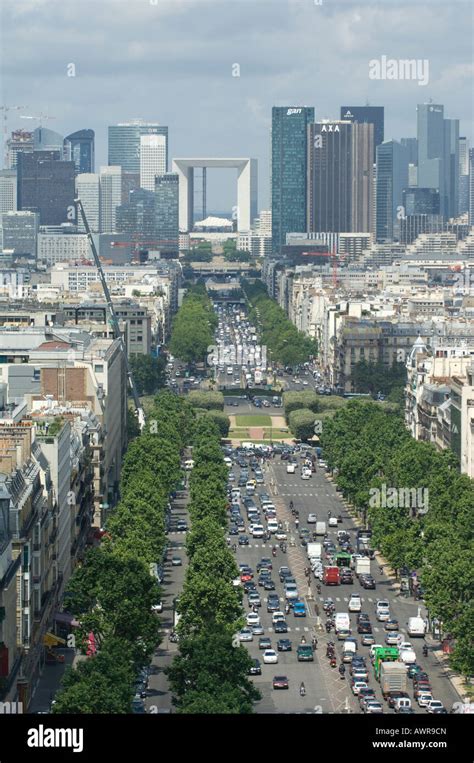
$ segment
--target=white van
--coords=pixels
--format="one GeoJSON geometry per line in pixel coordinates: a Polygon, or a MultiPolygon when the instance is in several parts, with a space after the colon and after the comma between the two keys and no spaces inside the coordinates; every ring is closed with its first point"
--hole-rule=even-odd
{"type": "Polygon", "coordinates": [[[279,522],[274,519],[269,519],[267,523],[267,530],[271,533],[276,533],[278,530],[278,523],[279,522]]]}
{"type": "Polygon", "coordinates": [[[239,488],[232,488],[231,493],[232,498],[236,498],[238,500],[236,501],[240,500],[241,496],[241,492],[239,488]]]}
{"type": "Polygon", "coordinates": [[[195,464],[194,460],[190,459],[189,459],[184,462],[184,469],[187,471],[192,470],[195,464]]]}
{"type": "Polygon", "coordinates": [[[352,594],[350,598],[348,606],[349,612],[361,612],[361,599],[359,595],[357,594],[352,594]]]}
{"type": "Polygon", "coordinates": [[[357,649],[356,643],[353,641],[345,641],[343,642],[343,646],[342,648],[343,652],[351,652],[354,654],[356,653],[357,649]]]}
{"type": "Polygon", "coordinates": [[[254,446],[255,447],[253,442],[242,442],[240,447],[247,450],[254,450],[254,446]]]}
{"type": "Polygon", "coordinates": [[[228,468],[231,468],[232,466],[232,461],[230,457],[226,456],[225,458],[224,456],[224,462],[228,468]]]}
{"type": "Polygon", "coordinates": [[[253,538],[262,538],[264,535],[264,527],[260,524],[254,524],[252,528],[252,534],[253,538]]]}
{"type": "Polygon", "coordinates": [[[408,635],[411,637],[424,637],[426,633],[426,624],[423,618],[419,616],[409,618],[407,628],[408,635]]]}
{"type": "Polygon", "coordinates": [[[246,491],[247,495],[253,495],[255,492],[255,486],[253,482],[254,481],[250,481],[246,483],[246,491]]]}
{"type": "Polygon", "coordinates": [[[335,630],[337,634],[340,631],[350,631],[350,618],[348,613],[336,613],[335,618],[335,630]]]}

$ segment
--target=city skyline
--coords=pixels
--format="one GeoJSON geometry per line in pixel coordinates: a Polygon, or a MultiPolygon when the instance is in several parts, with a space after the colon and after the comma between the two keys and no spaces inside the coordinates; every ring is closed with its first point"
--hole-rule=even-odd
{"type": "MultiPolygon", "coordinates": [[[[43,126],[65,135],[89,127],[96,132],[96,168],[107,163],[107,127],[137,118],[169,126],[169,156],[255,156],[259,161],[259,208],[269,207],[271,107],[289,104],[315,106],[315,120],[340,118],[340,107],[345,104],[385,106],[385,140],[416,136],[416,105],[431,100],[445,105],[445,117],[460,120],[460,134],[472,140],[472,107],[469,84],[472,67],[472,45],[469,32],[470,5],[462,0],[450,5],[427,3],[324,2],[318,6],[310,0],[263,1],[251,6],[250,27],[246,22],[247,0],[232,4],[205,0],[154,4],[150,0],[131,9],[114,0],[106,0],[99,8],[87,2],[87,13],[74,17],[74,33],[71,27],[72,11],[55,0],[21,0],[3,10],[2,61],[4,104],[28,104],[24,111],[9,112],[8,129],[37,127],[39,122],[20,119],[20,115],[45,115],[57,118],[43,121],[43,126]],[[423,87],[416,81],[372,80],[369,76],[369,61],[383,58],[429,60],[429,83],[423,87]],[[12,48],[10,42],[19,23],[22,31],[12,48]],[[173,51],[172,40],[179,39],[179,56],[173,51]],[[419,28],[424,28],[424,40],[419,40],[419,28]]],[[[209,209],[234,203],[233,183],[221,173],[209,173],[209,209]]]]}

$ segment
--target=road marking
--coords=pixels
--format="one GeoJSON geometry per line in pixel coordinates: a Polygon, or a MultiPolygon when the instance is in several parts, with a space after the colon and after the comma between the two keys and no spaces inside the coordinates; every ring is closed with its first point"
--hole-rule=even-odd
{"type": "Polygon", "coordinates": [[[336,601],[338,602],[342,600],[338,597],[336,597],[336,601]]]}

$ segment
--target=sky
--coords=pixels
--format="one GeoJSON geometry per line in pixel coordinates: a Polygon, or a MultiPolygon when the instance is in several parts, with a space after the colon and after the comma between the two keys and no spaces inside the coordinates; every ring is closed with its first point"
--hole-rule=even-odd
{"type": "MultiPolygon", "coordinates": [[[[473,7],[469,0],[225,0],[2,0],[0,15],[0,103],[27,107],[8,114],[8,130],[18,127],[32,129],[40,124],[39,120],[21,120],[20,115],[55,117],[41,122],[64,135],[87,127],[96,131],[96,170],[107,161],[107,125],[139,118],[169,126],[170,157],[256,157],[259,162],[259,208],[269,208],[271,107],[276,106],[315,106],[316,118],[340,118],[340,105],[385,105],[385,139],[416,136],[416,105],[430,100],[445,105],[445,117],[460,118],[460,134],[474,140],[473,121],[474,66],[473,45],[473,7]],[[385,56],[389,59],[414,59],[429,62],[428,84],[414,80],[369,78],[370,62],[385,56]]],[[[236,202],[232,171],[208,170],[208,210],[230,209],[236,202]]]]}

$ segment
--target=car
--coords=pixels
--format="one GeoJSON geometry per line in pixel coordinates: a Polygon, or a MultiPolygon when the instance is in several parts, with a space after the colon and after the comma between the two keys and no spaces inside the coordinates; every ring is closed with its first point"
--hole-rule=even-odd
{"type": "Polygon", "coordinates": [[[431,693],[429,692],[423,692],[425,693],[420,693],[417,698],[417,700],[419,707],[428,707],[429,703],[433,702],[433,698],[431,693]]]}
{"type": "MultiPolygon", "coordinates": [[[[407,674],[409,678],[413,679],[419,674],[423,672],[423,670],[419,664],[415,663],[410,665],[409,665],[407,670],[407,674]]],[[[427,678],[427,674],[425,674],[426,676],[427,678]]]]}
{"type": "Polygon", "coordinates": [[[277,642],[277,650],[282,652],[285,651],[292,651],[292,641],[286,638],[284,639],[279,639],[277,642]]]}
{"type": "Polygon", "coordinates": [[[252,662],[252,664],[249,670],[249,675],[261,675],[262,673],[260,660],[258,658],[254,658],[252,662]]]}
{"type": "Polygon", "coordinates": [[[308,513],[307,523],[310,524],[315,524],[317,521],[317,515],[314,513],[310,513],[309,515],[308,513]]]}
{"type": "Polygon", "coordinates": [[[351,612],[360,612],[361,608],[361,600],[359,595],[357,594],[352,594],[349,601],[348,606],[348,611],[351,612]]]}
{"type": "Polygon", "coordinates": [[[365,633],[361,635],[361,645],[366,646],[371,646],[376,643],[375,642],[375,638],[373,634],[371,633],[365,633]]]}
{"type": "Polygon", "coordinates": [[[352,670],[352,676],[354,680],[368,681],[369,676],[367,668],[365,666],[361,666],[356,664],[356,665],[352,670]]]}
{"type": "Polygon", "coordinates": [[[424,693],[431,693],[431,687],[430,683],[428,681],[418,684],[414,690],[414,698],[418,700],[418,697],[424,693]]]}
{"type": "Polygon", "coordinates": [[[253,635],[258,636],[260,636],[264,634],[264,630],[263,626],[260,624],[258,625],[253,625],[251,628],[253,635]]]}
{"type": "Polygon", "coordinates": [[[253,612],[249,612],[246,617],[246,622],[247,626],[251,626],[260,624],[260,618],[258,614],[253,612]]]}
{"type": "Polygon", "coordinates": [[[370,575],[365,575],[362,584],[363,588],[369,590],[375,590],[376,588],[376,582],[374,578],[370,575]]]}
{"type": "Polygon", "coordinates": [[[286,471],[289,474],[295,474],[296,470],[296,464],[290,462],[287,464],[286,471]]]}
{"type": "Polygon", "coordinates": [[[274,629],[275,633],[287,633],[288,631],[288,626],[285,620],[277,620],[274,625],[274,629]]]}
{"type": "Polygon", "coordinates": [[[278,654],[275,650],[271,649],[265,649],[264,653],[263,654],[263,660],[264,664],[274,664],[278,663],[278,654]]]}
{"type": "Polygon", "coordinates": [[[375,700],[370,700],[366,702],[364,712],[367,714],[383,714],[384,710],[382,705],[379,701],[375,700]]]}
{"type": "MultiPolygon", "coordinates": [[[[427,673],[420,668],[414,671],[416,672],[412,675],[414,688],[415,688],[421,683],[429,683],[429,677],[427,673]]],[[[416,663],[409,666],[408,671],[410,674],[410,670],[416,669],[416,663]]]]}
{"type": "Polygon", "coordinates": [[[358,698],[359,706],[363,709],[367,702],[376,700],[375,691],[371,688],[367,688],[365,689],[363,688],[359,690],[358,698]]]}
{"type": "Polygon", "coordinates": [[[360,621],[358,624],[357,628],[357,632],[360,634],[372,634],[372,627],[369,621],[360,621]]]}
{"type": "Polygon", "coordinates": [[[398,631],[399,625],[398,620],[395,618],[391,618],[385,622],[384,627],[386,631],[398,631]]]}
{"type": "Polygon", "coordinates": [[[351,687],[353,694],[357,696],[361,688],[370,688],[366,682],[364,681],[354,681],[351,686],[351,687]]]}
{"type": "Polygon", "coordinates": [[[248,600],[249,606],[255,607],[261,607],[261,599],[259,594],[255,591],[251,591],[248,595],[248,600]]]}
{"type": "Polygon", "coordinates": [[[270,572],[273,568],[272,562],[270,558],[262,557],[256,568],[258,572],[259,572],[265,569],[266,570],[270,570],[270,572]]]}
{"type": "Polygon", "coordinates": [[[177,523],[176,527],[177,531],[183,532],[182,531],[186,532],[188,528],[187,522],[183,520],[179,520],[177,523]]]}
{"type": "Polygon", "coordinates": [[[385,644],[388,646],[397,646],[399,633],[394,632],[389,632],[385,637],[385,644]]]}
{"type": "Polygon", "coordinates": [[[289,576],[291,576],[291,572],[288,566],[283,566],[279,568],[279,574],[280,582],[284,582],[285,578],[289,576]]]}
{"type": "Polygon", "coordinates": [[[241,573],[240,579],[242,583],[244,583],[252,581],[253,575],[254,574],[247,572],[249,571],[245,571],[241,573]]]}
{"type": "Polygon", "coordinates": [[[289,689],[289,682],[287,677],[285,676],[274,676],[272,683],[273,689],[289,689]]]}
{"type": "Polygon", "coordinates": [[[354,581],[354,579],[353,574],[351,570],[347,568],[342,568],[340,571],[340,583],[342,584],[346,584],[353,585],[354,581]]]}
{"type": "Polygon", "coordinates": [[[330,516],[328,522],[329,527],[337,527],[338,523],[337,517],[333,516],[330,516]]]}
{"type": "Polygon", "coordinates": [[[182,566],[182,562],[181,557],[175,556],[173,556],[171,562],[172,566],[182,566]]]}
{"type": "Polygon", "coordinates": [[[379,609],[378,611],[377,609],[376,617],[379,622],[384,622],[390,619],[390,614],[389,610],[379,609]]]}
{"type": "Polygon", "coordinates": [[[298,601],[293,601],[292,605],[293,613],[295,617],[306,617],[306,607],[304,602],[302,601],[296,600],[298,601]]]}
{"type": "Polygon", "coordinates": [[[251,629],[249,628],[244,628],[239,631],[238,637],[239,641],[244,642],[248,642],[253,641],[253,634],[251,629]]]}

